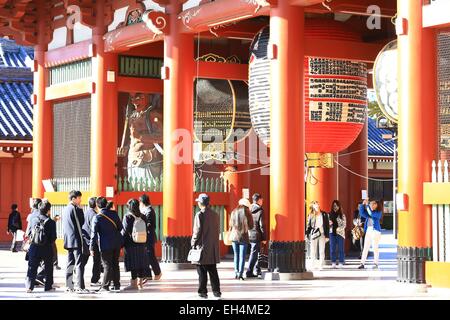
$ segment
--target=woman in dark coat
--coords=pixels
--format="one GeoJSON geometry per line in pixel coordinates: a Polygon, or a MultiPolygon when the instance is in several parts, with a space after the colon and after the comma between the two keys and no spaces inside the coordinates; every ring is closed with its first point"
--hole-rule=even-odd
{"type": "MultiPolygon", "coordinates": [[[[145,271],[149,264],[149,261],[147,253],[147,245],[146,241],[142,243],[137,243],[133,240],[132,236],[135,219],[143,219],[145,226],[147,225],[145,216],[141,214],[139,206],[139,201],[135,199],[130,199],[127,204],[128,208],[128,212],[123,219],[123,227],[122,234],[124,238],[124,251],[125,255],[124,260],[126,272],[131,272],[131,281],[129,286],[123,290],[143,290],[143,279],[145,275],[145,271]]],[[[147,229],[145,229],[145,234],[147,234],[147,229]]]]}

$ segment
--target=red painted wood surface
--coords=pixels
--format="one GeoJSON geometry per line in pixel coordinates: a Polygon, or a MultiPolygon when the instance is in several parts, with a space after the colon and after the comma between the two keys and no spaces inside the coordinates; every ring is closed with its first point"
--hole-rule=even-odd
{"type": "Polygon", "coordinates": [[[8,217],[11,212],[11,206],[14,202],[18,205],[18,209],[21,214],[23,229],[26,229],[26,218],[29,213],[29,199],[32,193],[32,181],[31,177],[32,169],[32,158],[21,158],[17,159],[9,158],[0,158],[0,242],[6,242],[11,240],[11,236],[6,234],[8,217]]]}

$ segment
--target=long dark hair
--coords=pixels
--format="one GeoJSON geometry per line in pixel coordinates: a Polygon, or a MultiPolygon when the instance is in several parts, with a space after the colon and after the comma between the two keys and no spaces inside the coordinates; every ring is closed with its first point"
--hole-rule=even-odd
{"type": "Polygon", "coordinates": [[[334,209],[334,204],[336,204],[339,208],[337,212],[336,212],[339,216],[342,220],[343,217],[343,214],[341,204],[339,200],[334,200],[332,203],[330,212],[333,213],[335,212],[334,209]]]}
{"type": "Polygon", "coordinates": [[[141,214],[139,207],[139,201],[136,199],[130,199],[127,203],[127,207],[129,212],[135,216],[140,218],[141,214]]]}

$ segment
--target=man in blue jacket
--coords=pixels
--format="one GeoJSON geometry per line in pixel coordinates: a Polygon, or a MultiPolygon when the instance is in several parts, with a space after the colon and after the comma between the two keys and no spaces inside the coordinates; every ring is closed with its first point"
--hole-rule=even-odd
{"type": "Polygon", "coordinates": [[[116,292],[120,292],[120,273],[119,262],[120,250],[122,246],[122,238],[121,231],[123,228],[122,223],[116,211],[107,209],[108,202],[106,198],[102,197],[98,197],[96,202],[99,213],[94,217],[91,229],[90,252],[93,257],[96,253],[94,249],[96,244],[98,243],[104,270],[104,274],[101,288],[98,292],[105,292],[110,290],[108,286],[112,280],[114,286],[111,291],[116,292]]]}
{"type": "Polygon", "coordinates": [[[63,225],[64,247],[68,252],[68,256],[66,272],[66,282],[67,292],[86,293],[90,292],[85,289],[84,276],[84,270],[89,254],[89,249],[83,235],[82,227],[84,223],[84,215],[83,210],[80,208],[82,193],[74,190],[69,193],[69,200],[70,202],[64,210],[62,220],[63,225]],[[75,285],[73,279],[74,269],[75,271],[75,285]]]}

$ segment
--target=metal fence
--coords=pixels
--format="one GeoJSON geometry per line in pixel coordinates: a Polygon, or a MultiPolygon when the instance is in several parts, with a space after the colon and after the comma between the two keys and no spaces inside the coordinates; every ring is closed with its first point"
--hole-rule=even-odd
{"type": "MultiPolygon", "coordinates": [[[[432,205],[432,228],[433,250],[433,261],[444,262],[450,262],[450,205],[447,204],[443,205],[432,205]]],[[[432,167],[432,183],[449,183],[449,166],[448,161],[444,162],[440,161],[436,164],[433,160],[432,167]]]]}
{"type": "Polygon", "coordinates": [[[82,60],[49,68],[49,86],[65,83],[67,83],[72,81],[91,78],[92,76],[92,59],[86,59],[82,60]]]}
{"type": "Polygon", "coordinates": [[[88,191],[90,190],[90,177],[78,177],[74,178],[55,178],[51,180],[52,183],[55,189],[55,191],[60,192],[69,192],[73,190],[88,191]]]}
{"type": "MultiPolygon", "coordinates": [[[[119,177],[117,181],[117,188],[118,192],[134,191],[155,192],[163,192],[163,181],[162,177],[152,178],[151,177],[145,178],[130,177],[126,176],[127,177],[119,177]]],[[[223,178],[206,178],[195,176],[194,181],[194,192],[226,192],[225,182],[223,178]]]]}

